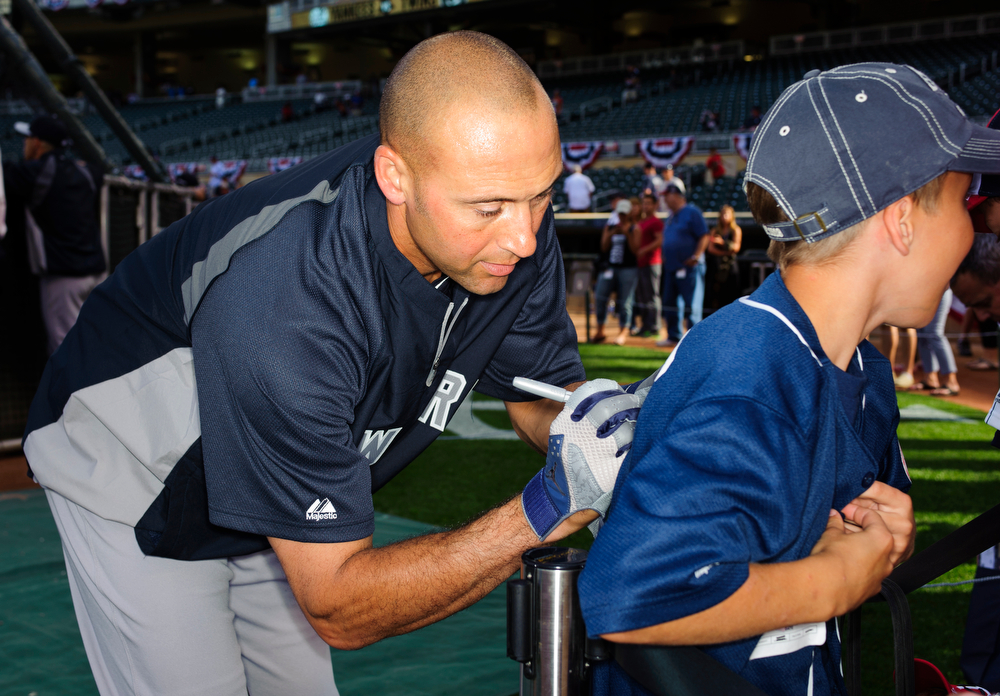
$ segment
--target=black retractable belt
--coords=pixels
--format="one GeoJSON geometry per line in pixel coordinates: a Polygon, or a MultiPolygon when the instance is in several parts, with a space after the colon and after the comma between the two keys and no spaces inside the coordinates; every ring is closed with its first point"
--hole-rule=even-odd
{"type": "MultiPolygon", "coordinates": [[[[912,633],[909,608],[905,595],[921,587],[1000,542],[1000,506],[999,504],[938,541],[896,568],[889,578],[882,583],[882,592],[868,601],[888,601],[894,634],[896,689],[897,696],[912,696],[915,688],[912,633]]],[[[849,696],[861,696],[860,681],[861,667],[860,617],[861,607],[847,615],[843,637],[844,676],[849,696]]]]}
{"type": "Polygon", "coordinates": [[[656,696],[703,696],[707,694],[738,694],[742,696],[767,696],[764,692],[698,648],[686,646],[653,646],[626,644],[617,644],[614,649],[615,660],[630,677],[656,696]]]}

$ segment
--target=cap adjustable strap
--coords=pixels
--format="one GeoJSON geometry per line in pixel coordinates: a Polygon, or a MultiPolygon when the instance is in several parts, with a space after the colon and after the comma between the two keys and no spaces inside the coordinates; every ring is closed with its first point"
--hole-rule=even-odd
{"type": "Polygon", "coordinates": [[[821,210],[804,214],[792,221],[765,225],[763,227],[770,238],[782,241],[794,241],[798,239],[808,242],[814,241],[815,238],[829,234],[828,227],[835,227],[837,223],[833,220],[829,220],[830,214],[828,208],[824,207],[821,210]]]}

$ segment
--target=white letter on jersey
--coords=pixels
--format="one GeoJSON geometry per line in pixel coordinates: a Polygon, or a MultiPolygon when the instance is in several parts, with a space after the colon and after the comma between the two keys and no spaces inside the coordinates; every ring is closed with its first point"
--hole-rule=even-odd
{"type": "Polygon", "coordinates": [[[429,417],[431,426],[443,432],[450,417],[450,407],[459,400],[466,384],[466,379],[462,374],[447,370],[429,404],[418,420],[422,423],[427,423],[429,417]]]}
{"type": "Polygon", "coordinates": [[[394,428],[387,431],[380,430],[374,431],[366,429],[359,447],[359,452],[369,460],[370,465],[374,465],[385,452],[402,428],[394,428]]]}

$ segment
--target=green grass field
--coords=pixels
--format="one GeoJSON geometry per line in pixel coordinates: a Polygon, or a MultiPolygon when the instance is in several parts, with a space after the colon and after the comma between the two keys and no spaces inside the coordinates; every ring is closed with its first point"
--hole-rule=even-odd
{"type": "MultiPolygon", "coordinates": [[[[901,423],[898,433],[913,480],[912,494],[918,526],[917,551],[926,547],[1000,501],[1000,473],[995,449],[989,444],[994,431],[982,422],[982,412],[923,396],[899,394],[900,407],[917,403],[976,419],[978,423],[914,421],[901,423]]],[[[441,526],[455,526],[516,495],[544,461],[521,442],[444,440],[436,442],[416,461],[374,496],[377,510],[441,526]]],[[[954,587],[919,590],[910,595],[916,655],[937,664],[952,683],[964,683],[958,663],[971,584],[954,587]]],[[[863,613],[862,663],[865,695],[892,693],[892,633],[885,604],[867,604],[863,613]]],[[[651,350],[604,345],[580,345],[580,350],[589,376],[629,382],[646,377],[662,364],[665,354],[651,350]]],[[[974,558],[945,576],[940,581],[968,580],[974,576],[974,558]]],[[[505,413],[480,412],[476,415],[496,427],[510,427],[505,413]]],[[[590,548],[590,534],[585,530],[562,542],[569,547],[590,548]]]]}

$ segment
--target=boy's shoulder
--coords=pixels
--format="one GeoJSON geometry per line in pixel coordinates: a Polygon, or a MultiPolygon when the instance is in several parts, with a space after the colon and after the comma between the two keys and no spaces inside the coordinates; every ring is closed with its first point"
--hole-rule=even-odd
{"type": "MultiPolygon", "coordinates": [[[[661,378],[670,384],[668,391],[676,401],[689,408],[711,400],[752,400],[767,409],[782,413],[808,429],[818,412],[817,404],[835,368],[825,356],[811,322],[785,287],[777,273],[773,274],[754,294],[731,304],[697,324],[676,349],[676,356],[661,378]]],[[[876,385],[891,379],[887,361],[875,347],[866,341],[857,347],[869,384],[876,385]]]]}

